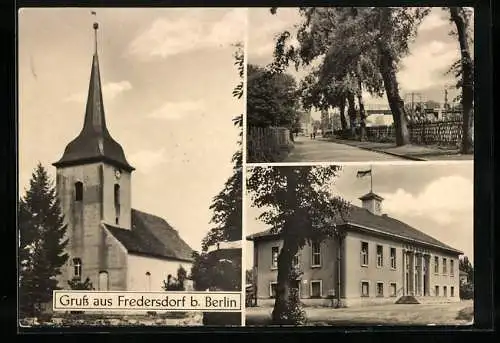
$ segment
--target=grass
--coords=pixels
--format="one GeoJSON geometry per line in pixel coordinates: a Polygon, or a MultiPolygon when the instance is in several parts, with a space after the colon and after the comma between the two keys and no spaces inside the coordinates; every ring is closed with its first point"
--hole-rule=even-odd
{"type": "MultiPolygon", "coordinates": [[[[472,305],[472,301],[463,301],[458,303],[440,304],[392,304],[366,307],[335,309],[331,308],[305,308],[307,317],[307,326],[330,326],[335,325],[339,326],[360,325],[463,325],[471,322],[473,314],[472,305]]],[[[270,307],[255,307],[246,309],[246,325],[251,326],[261,326],[270,325],[272,308],[270,307]]]]}
{"type": "Polygon", "coordinates": [[[457,316],[456,318],[457,320],[461,320],[472,321],[474,313],[473,306],[469,306],[471,307],[467,307],[459,311],[457,316]]]}

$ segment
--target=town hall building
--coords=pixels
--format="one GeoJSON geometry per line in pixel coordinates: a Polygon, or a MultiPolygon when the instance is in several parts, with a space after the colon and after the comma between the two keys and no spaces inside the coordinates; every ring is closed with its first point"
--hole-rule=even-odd
{"type": "MultiPolygon", "coordinates": [[[[459,301],[459,256],[463,253],[414,228],[409,225],[382,213],[383,198],[371,191],[360,198],[362,207],[351,205],[348,217],[336,224],[341,234],[334,238],[304,246],[294,258],[293,265],[302,273],[296,284],[302,302],[309,305],[342,306],[358,306],[409,301],[413,303],[434,302],[450,302],[459,301]]],[[[254,289],[258,304],[273,303],[276,295],[278,258],[282,244],[279,235],[268,230],[246,237],[254,244],[254,289]]]]}
{"type": "MultiPolygon", "coordinates": [[[[97,42],[93,58],[83,128],[77,137],[67,145],[61,158],[53,164],[56,168],[56,188],[66,222],[68,239],[67,252],[70,257],[59,278],[59,286],[64,289],[69,288],[68,280],[84,280],[89,277],[95,290],[108,291],[162,291],[163,282],[170,275],[175,277],[181,265],[189,274],[192,263],[192,250],[175,229],[170,226],[164,219],[132,208],[131,187],[133,167],[128,163],[121,145],[113,139],[106,125],[97,49],[97,42]]],[[[98,25],[94,23],[94,29],[97,33],[98,25]]]]}

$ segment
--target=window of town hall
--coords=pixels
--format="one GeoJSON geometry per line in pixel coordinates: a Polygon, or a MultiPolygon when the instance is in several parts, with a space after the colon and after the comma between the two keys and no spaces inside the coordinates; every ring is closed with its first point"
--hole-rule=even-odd
{"type": "Polygon", "coordinates": [[[377,245],[376,250],[377,248],[377,267],[383,267],[383,246],[381,245],[377,245]]]}
{"type": "Polygon", "coordinates": [[[368,243],[366,242],[361,242],[361,265],[363,266],[367,266],[368,264],[368,243]]]}
{"type": "Polygon", "coordinates": [[[391,267],[392,269],[396,269],[396,248],[390,248],[390,259],[391,267]]]}

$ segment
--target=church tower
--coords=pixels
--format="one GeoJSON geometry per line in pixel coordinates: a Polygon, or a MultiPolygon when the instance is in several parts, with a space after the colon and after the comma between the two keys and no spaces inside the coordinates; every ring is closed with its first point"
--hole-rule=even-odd
{"type": "Polygon", "coordinates": [[[67,280],[76,279],[85,280],[88,276],[96,287],[97,275],[106,269],[107,253],[101,223],[107,224],[127,230],[131,230],[131,174],[134,169],[127,161],[122,146],[112,138],[106,126],[97,49],[97,36],[98,24],[94,22],[95,44],[83,128],[77,137],[67,145],[60,160],[52,164],[57,168],[56,188],[67,226],[69,260],[66,272],[61,275],[61,286],[67,288],[67,280]]]}

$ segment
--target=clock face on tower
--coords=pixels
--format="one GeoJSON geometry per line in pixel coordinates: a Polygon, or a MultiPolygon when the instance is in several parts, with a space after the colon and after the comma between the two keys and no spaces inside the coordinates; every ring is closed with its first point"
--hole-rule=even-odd
{"type": "Polygon", "coordinates": [[[115,171],[115,175],[116,179],[120,179],[121,175],[121,174],[120,170],[116,169],[115,171]]]}

